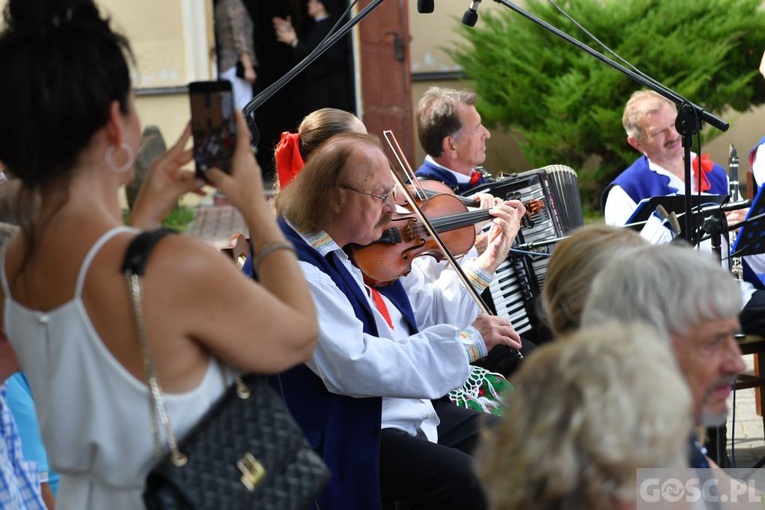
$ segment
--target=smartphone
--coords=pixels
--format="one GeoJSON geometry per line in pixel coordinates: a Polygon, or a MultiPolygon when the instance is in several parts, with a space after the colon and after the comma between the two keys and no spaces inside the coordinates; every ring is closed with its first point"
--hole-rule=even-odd
{"type": "Polygon", "coordinates": [[[230,174],[232,161],[237,137],[237,131],[231,82],[224,80],[218,81],[208,81],[190,82],[189,89],[194,155],[197,177],[204,179],[206,171],[212,168],[217,168],[230,174]]]}

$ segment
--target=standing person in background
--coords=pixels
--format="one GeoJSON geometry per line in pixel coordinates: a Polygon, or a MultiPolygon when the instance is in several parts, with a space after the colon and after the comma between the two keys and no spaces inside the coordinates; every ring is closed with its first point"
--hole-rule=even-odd
{"type": "MultiPolygon", "coordinates": [[[[141,140],[141,126],[131,86],[131,53],[128,41],[113,30],[90,0],[9,0],[0,42],[0,159],[21,182],[24,196],[40,196],[40,207],[0,253],[1,314],[4,327],[32,389],[42,434],[52,466],[61,476],[57,505],[60,510],[144,509],[142,498],[146,477],[156,458],[145,366],[122,266],[124,255],[141,230],[125,225],[118,191],[134,177],[133,163],[141,140]]],[[[146,330],[156,371],[163,387],[169,421],[180,442],[227,390],[224,377],[228,366],[244,372],[277,373],[309,359],[317,339],[317,319],[311,295],[291,247],[277,225],[265,196],[260,171],[250,148],[248,127],[241,113],[236,113],[238,133],[230,175],[214,167],[205,173],[208,181],[222,191],[245,219],[261,273],[260,283],[246,277],[215,248],[199,238],[177,235],[163,238],[152,251],[142,282],[146,330]]],[[[156,161],[130,215],[134,225],[143,226],[164,217],[182,193],[197,188],[193,173],[181,170],[192,161],[190,124],[170,150],[156,161]]]]}
{"type": "Polygon", "coordinates": [[[480,115],[475,108],[476,96],[474,92],[438,87],[430,87],[419,101],[416,111],[416,119],[417,131],[420,144],[427,154],[423,163],[415,173],[422,180],[435,180],[445,184],[457,193],[463,193],[477,186],[489,182],[478,166],[486,160],[486,142],[492,134],[482,125],[480,115]]]}
{"type": "Polygon", "coordinates": [[[237,109],[241,111],[250,101],[253,96],[253,86],[257,77],[255,69],[257,61],[254,49],[253,23],[244,5],[241,0],[217,0],[214,11],[215,17],[215,31],[218,53],[218,70],[220,78],[230,81],[233,87],[234,99],[237,109]]]}
{"type": "MultiPolygon", "coordinates": [[[[343,39],[332,46],[305,70],[306,83],[305,108],[306,114],[325,107],[335,108],[351,112],[355,112],[355,91],[351,71],[351,49],[347,39],[343,39]]],[[[298,36],[289,16],[287,18],[273,17],[273,24],[278,40],[292,47],[296,61],[300,61],[315,49],[328,34],[338,19],[337,13],[331,13],[325,0],[307,0],[308,15],[313,20],[307,29],[298,36]]]]}

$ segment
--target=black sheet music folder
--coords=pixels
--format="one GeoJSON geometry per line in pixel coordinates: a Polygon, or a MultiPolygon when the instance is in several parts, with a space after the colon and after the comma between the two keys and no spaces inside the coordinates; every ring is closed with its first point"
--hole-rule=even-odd
{"type": "Polygon", "coordinates": [[[736,240],[733,246],[731,256],[744,256],[765,253],[765,197],[763,191],[765,186],[761,186],[746,217],[744,224],[736,235],[736,240]]]}
{"type": "MultiPolygon", "coordinates": [[[[643,200],[638,203],[637,208],[627,222],[629,224],[646,221],[656,209],[657,205],[662,205],[668,213],[674,212],[679,215],[685,212],[685,195],[671,195],[669,196],[656,196],[643,200]]],[[[692,195],[691,199],[692,207],[696,208],[700,203],[702,206],[717,205],[723,204],[728,199],[729,195],[692,195]]]]}
{"type": "MultiPolygon", "coordinates": [[[[643,228],[645,221],[649,219],[658,205],[662,205],[668,213],[674,212],[678,217],[679,223],[681,230],[680,236],[684,237],[685,221],[685,195],[671,195],[669,196],[656,196],[643,200],[638,203],[637,208],[626,224],[639,231],[643,228]]],[[[691,195],[691,203],[694,210],[700,205],[702,208],[710,206],[721,205],[728,200],[729,195],[691,195]]],[[[695,245],[698,241],[698,236],[694,235],[690,242],[695,245]]],[[[702,220],[697,216],[695,221],[695,225],[699,226],[702,220]]]]}

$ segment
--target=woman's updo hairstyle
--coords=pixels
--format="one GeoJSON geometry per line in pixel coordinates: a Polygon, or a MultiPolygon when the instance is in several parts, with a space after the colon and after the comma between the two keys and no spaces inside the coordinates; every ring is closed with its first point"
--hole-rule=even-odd
{"type": "Polygon", "coordinates": [[[0,159],[13,175],[21,179],[25,188],[32,190],[64,175],[73,167],[82,151],[90,142],[94,134],[107,123],[111,101],[118,101],[122,112],[127,113],[131,84],[128,57],[132,62],[132,54],[127,39],[109,29],[109,19],[103,19],[92,0],[9,0],[4,13],[6,25],[0,36],[0,159]]]}

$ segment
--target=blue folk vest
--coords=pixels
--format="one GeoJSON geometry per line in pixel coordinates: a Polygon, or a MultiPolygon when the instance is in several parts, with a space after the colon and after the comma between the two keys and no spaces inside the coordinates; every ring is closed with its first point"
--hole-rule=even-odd
{"type": "MultiPolygon", "coordinates": [[[[288,407],[309,441],[321,456],[331,471],[332,477],[327,488],[317,501],[322,510],[380,509],[379,464],[379,437],[381,426],[382,398],[354,398],[329,392],[320,378],[303,364],[270,379],[272,384],[284,397],[288,407]]],[[[287,237],[295,246],[299,260],[314,265],[329,275],[351,304],[357,317],[363,324],[364,333],[378,335],[373,313],[364,292],[345,268],[322,256],[280,218],[278,223],[287,237]]],[[[378,288],[379,292],[389,298],[407,320],[411,334],[418,332],[410,302],[401,283],[397,281],[390,285],[378,288]]]]}
{"type": "MultiPolygon", "coordinates": [[[[676,190],[669,186],[669,177],[662,175],[650,170],[647,156],[641,156],[604,189],[601,199],[602,210],[605,211],[605,205],[608,194],[614,186],[620,186],[636,204],[644,199],[656,196],[665,196],[675,194],[676,190]]],[[[727,176],[723,168],[715,164],[711,172],[707,174],[711,187],[708,193],[722,195],[727,195],[729,191],[727,176]]]]}

